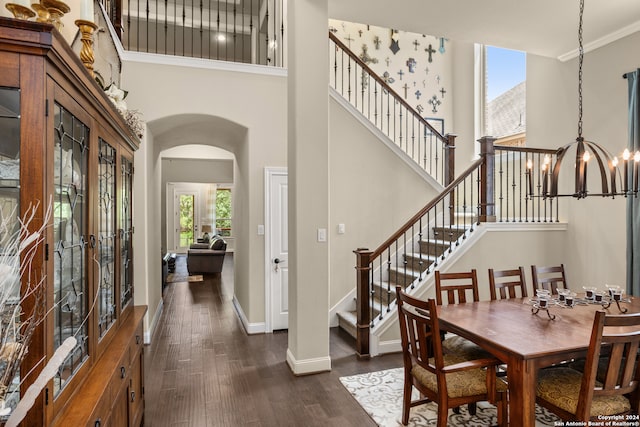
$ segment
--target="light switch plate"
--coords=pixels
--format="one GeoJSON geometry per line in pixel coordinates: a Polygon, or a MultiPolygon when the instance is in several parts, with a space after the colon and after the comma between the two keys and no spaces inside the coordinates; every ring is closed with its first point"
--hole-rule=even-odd
{"type": "Polygon", "coordinates": [[[265,233],[265,229],[264,225],[258,225],[258,227],[257,231],[258,235],[264,235],[265,233]]]}
{"type": "Polygon", "coordinates": [[[317,231],[317,241],[320,242],[326,242],[327,240],[327,230],[324,228],[319,228],[317,231]]]}

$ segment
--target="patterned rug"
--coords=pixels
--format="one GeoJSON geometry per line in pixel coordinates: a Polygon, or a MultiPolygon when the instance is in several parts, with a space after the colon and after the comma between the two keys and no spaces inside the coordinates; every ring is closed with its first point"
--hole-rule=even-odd
{"type": "Polygon", "coordinates": [[[198,282],[203,281],[203,275],[197,275],[187,276],[171,273],[170,272],[167,276],[167,283],[186,282],[198,282]]]}
{"type": "MultiPolygon", "coordinates": [[[[401,426],[403,383],[404,372],[402,368],[393,369],[351,376],[341,377],[340,381],[356,400],[380,427],[401,426]]],[[[470,427],[490,426],[497,424],[496,408],[488,403],[480,401],[477,405],[477,412],[475,416],[468,415],[466,405],[462,406],[459,414],[455,414],[450,409],[448,426],[470,427]]],[[[437,406],[434,402],[411,408],[409,423],[410,427],[435,426],[437,418],[437,406]]],[[[543,408],[536,406],[536,427],[554,426],[560,419],[543,408]]],[[[413,400],[418,398],[418,392],[414,389],[413,400]]]]}

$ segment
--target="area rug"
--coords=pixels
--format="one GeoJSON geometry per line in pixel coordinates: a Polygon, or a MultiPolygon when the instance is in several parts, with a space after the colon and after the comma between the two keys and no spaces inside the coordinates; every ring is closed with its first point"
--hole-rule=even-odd
{"type": "Polygon", "coordinates": [[[203,281],[203,275],[196,275],[188,276],[180,275],[172,273],[167,274],[167,283],[188,282],[199,282],[203,281]]]}
{"type": "MultiPolygon", "coordinates": [[[[396,368],[387,370],[350,376],[341,377],[340,381],[356,400],[378,425],[382,427],[401,426],[403,383],[404,373],[402,368],[396,368]]],[[[460,414],[455,414],[450,409],[448,426],[465,427],[471,426],[475,427],[496,425],[497,421],[496,407],[481,401],[477,406],[477,412],[475,416],[468,415],[466,405],[460,408],[460,414]]],[[[411,408],[409,423],[410,427],[435,426],[437,418],[437,406],[434,402],[411,408]]],[[[560,419],[543,408],[536,406],[536,427],[554,426],[560,419]]],[[[412,399],[416,399],[420,396],[414,387],[412,399]]]]}

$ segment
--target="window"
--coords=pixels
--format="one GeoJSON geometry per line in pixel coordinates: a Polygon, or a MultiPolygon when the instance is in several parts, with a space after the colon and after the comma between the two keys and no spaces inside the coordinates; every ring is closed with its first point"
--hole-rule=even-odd
{"type": "Polygon", "coordinates": [[[216,234],[226,237],[232,236],[232,202],[231,189],[227,188],[218,188],[216,192],[216,221],[215,219],[216,234]]]}
{"type": "Polygon", "coordinates": [[[525,142],[526,126],[526,52],[500,48],[491,46],[485,46],[485,97],[484,101],[485,123],[484,134],[498,138],[496,145],[524,146],[525,142]]]}

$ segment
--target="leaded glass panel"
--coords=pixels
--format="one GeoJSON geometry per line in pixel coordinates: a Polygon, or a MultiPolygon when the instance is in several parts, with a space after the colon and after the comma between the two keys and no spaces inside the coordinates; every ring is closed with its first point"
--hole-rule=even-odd
{"type": "Polygon", "coordinates": [[[116,232],[115,227],[116,185],[115,181],[116,175],[116,150],[100,137],[99,170],[99,207],[98,211],[99,221],[98,244],[98,255],[100,268],[99,273],[98,299],[99,303],[99,318],[98,322],[99,336],[102,337],[115,321],[116,317],[115,302],[115,244],[116,232]]]}
{"type": "Polygon", "coordinates": [[[132,258],[132,234],[133,230],[132,223],[132,193],[133,165],[127,158],[123,156],[121,162],[121,172],[122,176],[121,180],[122,186],[121,192],[122,196],[121,229],[121,305],[123,310],[132,300],[133,283],[132,258]]]}
{"type": "Polygon", "coordinates": [[[54,351],[69,337],[74,335],[77,340],[76,347],[71,351],[60,367],[54,379],[54,397],[58,395],[74,374],[88,357],[88,295],[87,288],[86,233],[87,201],[86,197],[87,185],[87,168],[89,128],[70,112],[56,102],[54,109],[54,276],[54,351]]]}

